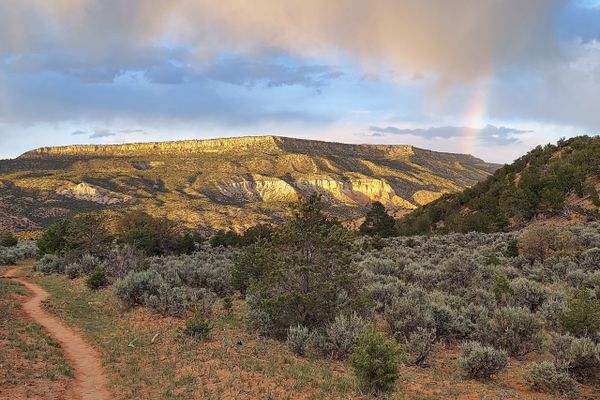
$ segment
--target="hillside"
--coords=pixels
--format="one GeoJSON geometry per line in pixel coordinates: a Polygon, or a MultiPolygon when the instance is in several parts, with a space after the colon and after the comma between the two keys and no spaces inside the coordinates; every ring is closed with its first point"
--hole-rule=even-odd
{"type": "Polygon", "coordinates": [[[185,226],[210,230],[229,227],[239,229],[263,222],[276,222],[282,218],[290,201],[316,190],[322,192],[336,216],[347,219],[360,215],[371,201],[378,200],[399,215],[431,201],[444,194],[458,192],[488,177],[499,167],[468,155],[435,152],[404,145],[354,145],[268,136],[208,140],[114,145],[91,145],[42,148],[28,152],[13,160],[0,161],[0,228],[17,231],[36,230],[56,219],[78,211],[143,209],[155,215],[165,216],[185,226]]]}
{"type": "Polygon", "coordinates": [[[534,220],[556,220],[563,223],[583,222],[598,218],[600,179],[600,137],[581,136],[565,140],[561,140],[555,145],[549,144],[544,147],[539,146],[509,165],[505,165],[485,180],[460,193],[446,195],[404,216],[398,223],[401,234],[408,235],[413,234],[478,231],[485,232],[502,231],[521,228],[534,220]]]}

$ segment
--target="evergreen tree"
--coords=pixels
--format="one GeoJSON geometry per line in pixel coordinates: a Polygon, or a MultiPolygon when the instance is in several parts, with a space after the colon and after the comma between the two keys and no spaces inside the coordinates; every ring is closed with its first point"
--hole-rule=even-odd
{"type": "Polygon", "coordinates": [[[371,204],[371,209],[367,212],[365,221],[361,225],[359,229],[360,233],[373,236],[388,237],[397,235],[394,218],[388,214],[383,204],[377,201],[376,201],[371,204]]]}
{"type": "MultiPolygon", "coordinates": [[[[311,329],[322,327],[341,312],[362,311],[367,302],[363,298],[358,286],[358,271],[351,266],[351,258],[352,234],[338,222],[327,218],[323,211],[324,205],[320,196],[315,194],[306,199],[301,199],[293,211],[293,217],[276,234],[272,242],[260,241],[246,249],[240,258],[248,267],[245,272],[250,275],[249,300],[252,315],[260,316],[260,330],[272,336],[281,338],[285,337],[288,327],[301,325],[311,329]],[[262,251],[258,248],[261,244],[270,250],[262,251]]],[[[233,276],[244,278],[244,272],[237,269],[233,276]]]]}

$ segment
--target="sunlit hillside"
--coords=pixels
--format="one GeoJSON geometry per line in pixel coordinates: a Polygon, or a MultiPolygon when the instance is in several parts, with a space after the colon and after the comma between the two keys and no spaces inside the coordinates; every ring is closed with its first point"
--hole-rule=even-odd
{"type": "Polygon", "coordinates": [[[332,213],[345,220],[363,214],[366,206],[378,200],[399,215],[434,200],[443,194],[457,192],[486,178],[499,167],[468,155],[434,152],[409,146],[357,145],[324,142],[269,136],[227,139],[101,146],[75,146],[39,149],[25,153],[17,159],[0,162],[0,228],[12,230],[35,230],[58,218],[77,211],[141,209],[180,222],[185,226],[210,230],[217,228],[241,229],[263,222],[278,222],[296,197],[317,191],[323,193],[332,213]]]}

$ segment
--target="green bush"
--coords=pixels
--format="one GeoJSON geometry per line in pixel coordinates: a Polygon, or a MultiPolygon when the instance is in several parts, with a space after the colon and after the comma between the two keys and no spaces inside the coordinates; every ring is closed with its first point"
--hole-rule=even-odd
{"type": "Polygon", "coordinates": [[[18,240],[12,233],[4,231],[0,231],[0,246],[5,247],[13,247],[17,245],[18,244],[18,240]]]}
{"type": "Polygon", "coordinates": [[[475,341],[463,344],[462,349],[462,354],[458,360],[459,367],[469,376],[476,379],[487,378],[505,369],[507,365],[508,358],[506,352],[502,350],[498,350],[489,346],[484,346],[480,343],[475,341]]]}
{"type": "Polygon", "coordinates": [[[165,255],[177,250],[177,236],[174,222],[165,218],[159,217],[155,217],[143,211],[131,211],[121,216],[116,222],[115,230],[117,238],[121,243],[133,246],[143,251],[148,255],[165,255]]]}
{"type": "Polygon", "coordinates": [[[591,298],[589,291],[585,290],[580,293],[577,298],[570,302],[569,310],[563,313],[559,317],[559,322],[563,329],[575,336],[580,337],[590,337],[597,340],[600,336],[600,300],[591,298]]]}
{"type": "Polygon", "coordinates": [[[41,237],[36,241],[41,255],[49,254],[53,254],[57,255],[62,254],[69,249],[70,245],[67,239],[70,229],[70,222],[67,220],[59,220],[46,228],[41,237]]]}
{"type": "Polygon", "coordinates": [[[495,279],[493,290],[494,295],[497,303],[500,304],[506,305],[508,301],[513,295],[510,282],[507,277],[504,273],[497,273],[495,279]]]}
{"type": "Polygon", "coordinates": [[[220,230],[209,239],[209,243],[211,247],[217,247],[221,246],[226,247],[236,247],[242,245],[242,237],[236,232],[232,230],[224,231],[225,230],[220,230]]]}
{"type": "Polygon", "coordinates": [[[351,356],[351,364],[357,378],[360,388],[364,391],[370,393],[390,392],[394,390],[396,382],[399,376],[397,363],[399,362],[400,350],[397,344],[393,340],[387,339],[382,333],[371,330],[367,331],[360,336],[351,356]]]}
{"type": "Polygon", "coordinates": [[[305,355],[306,349],[311,337],[309,329],[300,325],[289,327],[287,337],[287,345],[290,350],[296,354],[301,356],[305,355]]]}
{"type": "Polygon", "coordinates": [[[519,255],[518,242],[517,238],[510,240],[505,250],[505,256],[511,258],[518,257],[519,255]]]}
{"type": "Polygon", "coordinates": [[[202,313],[197,312],[187,319],[185,323],[184,334],[196,340],[204,340],[208,338],[211,328],[210,323],[205,317],[202,313]]]}
{"type": "Polygon", "coordinates": [[[99,289],[107,285],[108,281],[106,273],[104,269],[100,267],[98,267],[87,277],[86,282],[87,287],[93,290],[99,289]]]}
{"type": "Polygon", "coordinates": [[[575,381],[563,370],[558,369],[553,363],[545,361],[540,363],[534,363],[526,375],[525,379],[533,390],[562,396],[574,397],[577,392],[575,381]]]}
{"type": "Polygon", "coordinates": [[[264,277],[273,267],[273,248],[271,242],[259,237],[255,242],[246,246],[243,252],[236,257],[231,273],[232,286],[237,289],[243,294],[245,294],[250,284],[258,281],[264,277]]]}

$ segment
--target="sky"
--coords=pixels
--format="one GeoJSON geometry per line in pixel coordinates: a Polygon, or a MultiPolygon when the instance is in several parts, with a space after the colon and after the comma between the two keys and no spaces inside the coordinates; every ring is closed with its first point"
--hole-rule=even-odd
{"type": "Polygon", "coordinates": [[[487,161],[508,163],[539,144],[555,142],[562,137],[600,134],[600,0],[371,0],[127,0],[0,0],[0,158],[12,158],[30,149],[45,146],[91,143],[101,144],[260,135],[275,135],[353,143],[409,144],[435,150],[473,154],[487,161]]]}

